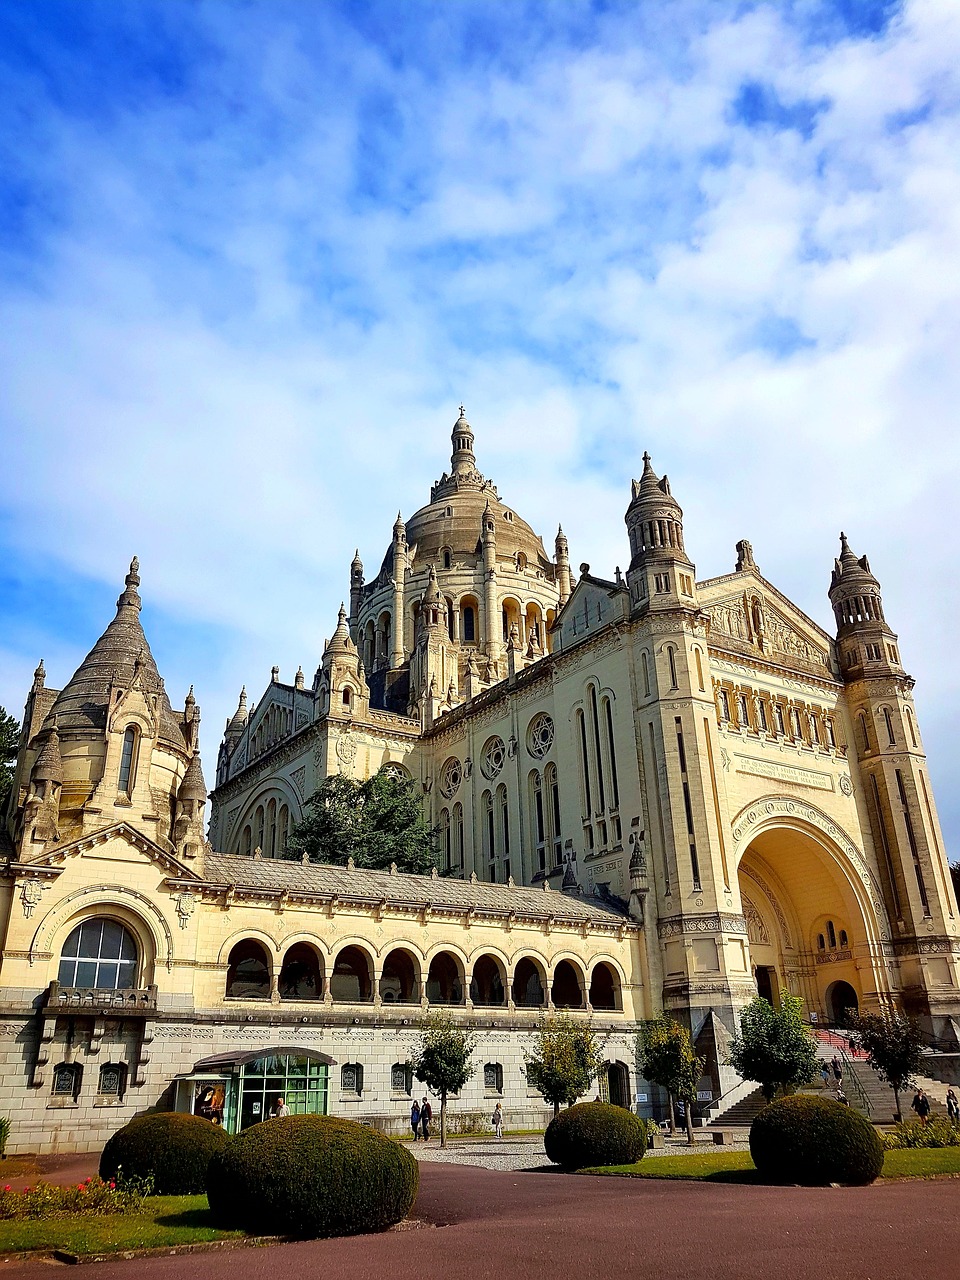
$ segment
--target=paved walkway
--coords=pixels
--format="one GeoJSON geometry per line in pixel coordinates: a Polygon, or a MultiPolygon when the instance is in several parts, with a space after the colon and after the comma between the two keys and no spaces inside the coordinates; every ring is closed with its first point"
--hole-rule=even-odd
{"type": "MultiPolygon", "coordinates": [[[[499,1141],[483,1137],[474,1141],[460,1139],[450,1140],[448,1147],[441,1150],[438,1139],[426,1143],[407,1144],[409,1150],[422,1163],[441,1163],[467,1165],[498,1171],[553,1171],[553,1167],[545,1156],[543,1136],[507,1137],[499,1141]]],[[[697,1135],[696,1150],[749,1150],[748,1131],[744,1130],[743,1138],[721,1148],[714,1147],[712,1132],[707,1132],[697,1135]]],[[[690,1154],[691,1149],[685,1138],[667,1139],[664,1147],[646,1151],[646,1159],[672,1155],[690,1154]]]]}
{"type": "MultiPolygon", "coordinates": [[[[83,1268],[83,1280],[233,1280],[240,1269],[246,1280],[316,1280],[317,1275],[334,1275],[341,1280],[487,1280],[492,1274],[507,1280],[605,1280],[621,1274],[651,1280],[788,1280],[957,1280],[960,1245],[957,1181],[890,1183],[857,1189],[813,1189],[622,1179],[543,1173],[494,1172],[466,1165],[425,1162],[421,1167],[421,1189],[413,1214],[426,1229],[228,1252],[91,1264],[83,1268]]],[[[7,1263],[4,1270],[19,1277],[49,1276],[49,1263],[7,1263]]]]}

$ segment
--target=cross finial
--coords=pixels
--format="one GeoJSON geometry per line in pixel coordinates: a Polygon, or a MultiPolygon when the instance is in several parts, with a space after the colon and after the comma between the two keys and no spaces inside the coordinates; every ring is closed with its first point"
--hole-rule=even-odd
{"type": "Polygon", "coordinates": [[[462,402],[459,406],[459,412],[461,418],[465,415],[465,407],[462,402]]]}

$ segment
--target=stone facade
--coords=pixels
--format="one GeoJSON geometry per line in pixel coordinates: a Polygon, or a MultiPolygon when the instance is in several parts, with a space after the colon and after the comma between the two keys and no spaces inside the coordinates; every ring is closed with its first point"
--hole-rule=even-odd
{"type": "Polygon", "coordinates": [[[5,925],[0,975],[1,1105],[15,1120],[10,1150],[94,1148],[127,1117],[155,1105],[212,1109],[234,1129],[263,1115],[278,1080],[297,1104],[402,1127],[416,1086],[405,1067],[421,1011],[441,1003],[480,1032],[476,1072],[456,1108],[485,1115],[500,1098],[508,1115],[529,1123],[545,1113],[525,1082],[523,1056],[541,1009],[564,1008],[593,1021],[609,1064],[599,1087],[617,1101],[649,1107],[655,1093],[636,1077],[631,1044],[637,1021],[664,1009],[688,1024],[708,1064],[701,1092],[716,1099],[735,1085],[723,1048],[752,995],[800,994],[811,1020],[834,1022],[845,1007],[902,1006],[921,1018],[930,1036],[955,1045],[960,997],[960,924],[910,690],[875,577],[843,537],[830,588],[837,634],[825,633],[761,575],[748,542],[738,544],[735,571],[700,583],[685,547],[682,510],[647,458],[626,512],[630,565],[605,579],[583,564],[575,582],[562,530],[548,558],[542,543],[475,467],[473,434],[462,413],[454,427],[452,463],[419,513],[397,522],[379,574],[368,584],[358,555],[350,568],[350,597],[312,679],[272,680],[253,708],[243,693],[219,749],[208,842],[202,833],[203,786],[194,695],[174,713],[140,625],[135,563],[111,624],[63,691],[47,689],[41,664],[30,694],[6,827],[5,925]],[[440,877],[303,865],[282,855],[318,783],[336,772],[361,779],[387,767],[415,779],[439,836],[440,877]]]}

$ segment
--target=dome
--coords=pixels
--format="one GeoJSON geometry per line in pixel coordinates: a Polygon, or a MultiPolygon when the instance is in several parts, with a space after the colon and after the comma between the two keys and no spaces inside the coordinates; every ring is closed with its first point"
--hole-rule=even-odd
{"type": "MultiPolygon", "coordinates": [[[[412,515],[405,524],[406,541],[410,550],[410,565],[414,570],[432,564],[442,565],[442,552],[448,549],[454,557],[479,555],[482,520],[487,505],[495,519],[497,559],[512,560],[519,551],[530,563],[549,571],[553,566],[540,538],[530,526],[500,500],[496,487],[477,470],[473,447],[474,436],[461,406],[460,416],[453,426],[451,468],[432,488],[430,502],[412,515]]],[[[381,572],[391,572],[392,547],[388,547],[381,572]]]]}

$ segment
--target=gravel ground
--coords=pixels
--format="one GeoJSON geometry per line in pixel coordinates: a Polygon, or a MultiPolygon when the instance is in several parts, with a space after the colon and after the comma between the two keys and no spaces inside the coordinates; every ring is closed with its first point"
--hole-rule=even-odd
{"type": "MultiPolygon", "coordinates": [[[[501,1141],[484,1138],[473,1140],[452,1139],[446,1149],[440,1149],[439,1139],[433,1139],[428,1143],[407,1144],[410,1151],[419,1161],[469,1165],[496,1171],[515,1171],[553,1168],[545,1158],[542,1136],[512,1138],[508,1136],[501,1141]]],[[[686,1154],[691,1150],[685,1140],[673,1141],[667,1139],[664,1147],[646,1151],[646,1158],[686,1154]]],[[[716,1149],[709,1134],[696,1142],[696,1150],[749,1150],[749,1144],[745,1130],[743,1139],[716,1149]]]]}

